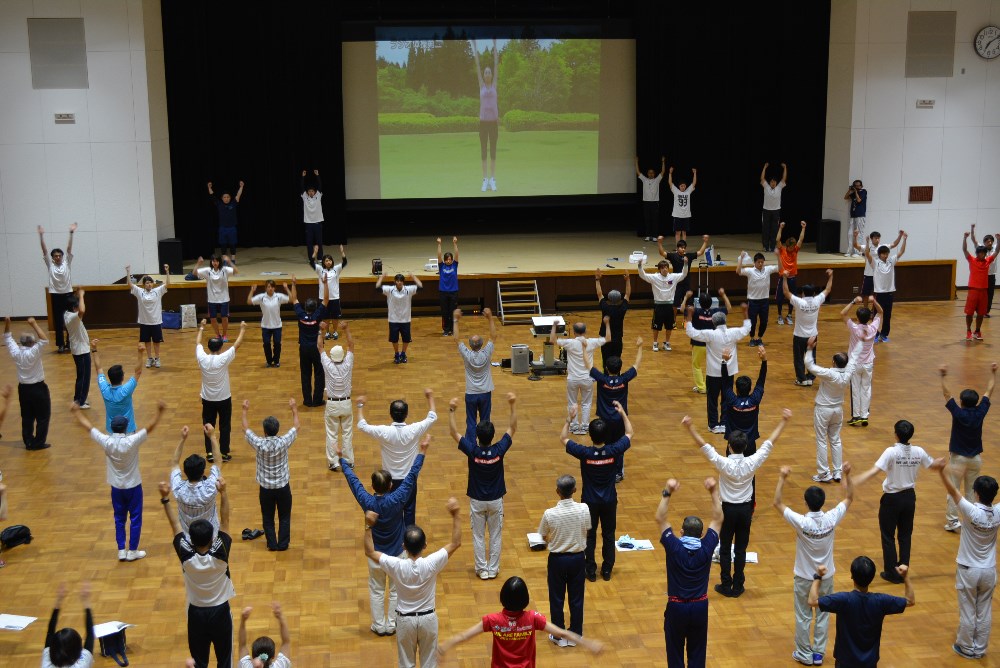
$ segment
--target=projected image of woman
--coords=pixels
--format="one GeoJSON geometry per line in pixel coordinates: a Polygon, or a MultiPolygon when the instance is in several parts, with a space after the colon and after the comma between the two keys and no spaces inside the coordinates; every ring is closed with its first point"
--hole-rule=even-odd
{"type": "Polygon", "coordinates": [[[492,191],[496,191],[497,187],[495,178],[496,168],[496,157],[498,134],[498,118],[497,87],[499,56],[495,37],[492,44],[493,58],[493,66],[482,69],[479,60],[479,49],[474,39],[471,42],[480,92],[480,116],[479,133],[481,148],[482,174],[483,178],[481,192],[486,192],[488,188],[492,191]],[[487,171],[487,146],[489,146],[489,171],[487,171]]]}

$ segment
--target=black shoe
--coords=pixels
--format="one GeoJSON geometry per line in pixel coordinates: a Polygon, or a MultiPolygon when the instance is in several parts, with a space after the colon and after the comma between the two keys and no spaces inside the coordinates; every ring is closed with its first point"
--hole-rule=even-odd
{"type": "Polygon", "coordinates": [[[399,353],[396,353],[394,356],[394,364],[399,364],[401,363],[401,359],[399,353]]]}
{"type": "Polygon", "coordinates": [[[596,571],[594,572],[587,572],[586,575],[587,580],[591,582],[596,582],[597,578],[597,576],[596,571]]]}
{"type": "Polygon", "coordinates": [[[746,590],[742,587],[738,587],[740,588],[733,587],[729,596],[733,598],[737,598],[741,596],[746,590]]]}
{"type": "Polygon", "coordinates": [[[406,363],[409,361],[405,352],[401,352],[403,353],[400,353],[400,362],[402,363],[406,363]]]}
{"type": "Polygon", "coordinates": [[[242,540],[251,540],[252,529],[246,528],[242,531],[242,540]]]}
{"type": "Polygon", "coordinates": [[[880,573],[880,577],[884,580],[892,584],[902,584],[904,580],[895,573],[890,574],[884,571],[880,573]]]}
{"type": "Polygon", "coordinates": [[[718,593],[728,597],[732,597],[732,590],[731,585],[724,585],[720,583],[714,586],[714,590],[718,593]]]}
{"type": "Polygon", "coordinates": [[[222,453],[222,459],[224,462],[228,462],[232,460],[232,455],[228,453],[224,453],[223,455],[222,453]]]}
{"type": "Polygon", "coordinates": [[[207,453],[206,458],[207,462],[212,463],[214,463],[214,455],[211,453],[207,453]]]}
{"type": "Polygon", "coordinates": [[[606,581],[610,581],[611,577],[611,573],[610,571],[604,572],[606,571],[602,571],[601,575],[603,580],[606,581]]]}
{"type": "Polygon", "coordinates": [[[46,443],[41,443],[43,444],[31,445],[26,446],[26,450],[33,451],[42,450],[50,448],[52,444],[46,443]]]}

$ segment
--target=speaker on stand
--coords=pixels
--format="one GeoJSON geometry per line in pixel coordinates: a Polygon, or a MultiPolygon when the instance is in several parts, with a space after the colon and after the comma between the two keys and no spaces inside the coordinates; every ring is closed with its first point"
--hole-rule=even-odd
{"type": "Polygon", "coordinates": [[[158,243],[158,255],[159,265],[156,271],[150,273],[158,273],[162,269],[163,265],[169,265],[171,275],[178,275],[183,274],[183,257],[182,240],[175,238],[162,239],[158,243]]]}

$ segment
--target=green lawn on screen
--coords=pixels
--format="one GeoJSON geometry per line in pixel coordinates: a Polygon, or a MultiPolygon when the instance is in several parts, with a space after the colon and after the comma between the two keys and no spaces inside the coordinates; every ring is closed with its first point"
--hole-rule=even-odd
{"type": "Polygon", "coordinates": [[[473,132],[406,135],[389,135],[380,137],[381,199],[445,197],[479,197],[525,195],[557,195],[597,193],[597,131],[537,131],[501,132],[497,143],[496,192],[481,193],[482,177],[479,135],[473,132]]]}

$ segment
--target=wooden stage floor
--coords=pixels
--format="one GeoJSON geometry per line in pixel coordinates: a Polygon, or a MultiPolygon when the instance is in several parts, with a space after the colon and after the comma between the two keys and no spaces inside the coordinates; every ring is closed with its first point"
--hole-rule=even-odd
{"type": "MultiPolygon", "coordinates": [[[[141,452],[141,466],[146,497],[142,547],[150,556],[136,563],[118,563],[103,453],[70,417],[74,363],[68,355],[45,354],[44,360],[54,405],[49,450],[26,453],[18,437],[18,407],[12,404],[2,427],[0,462],[10,498],[9,524],[28,524],[36,539],[3,555],[9,564],[0,573],[0,612],[39,617],[24,632],[0,632],[0,654],[6,667],[37,666],[57,583],[65,580],[72,588],[59,623],[82,626],[77,594],[81,581],[92,581],[95,622],[118,620],[137,624],[127,632],[132,666],[180,667],[187,657],[183,582],[155,485],[167,476],[180,428],[200,421],[199,376],[194,357],[194,331],[167,331],[162,370],[144,370],[136,397],[137,423],[146,424],[158,399],[167,401],[170,410],[141,452]]],[[[565,411],[565,379],[551,376],[537,382],[495,370],[494,421],[499,432],[507,427],[506,391],[518,393],[519,427],[506,462],[507,493],[500,579],[484,582],[475,577],[465,497],[467,467],[447,432],[447,401],[464,392],[463,369],[453,339],[440,337],[437,317],[415,319],[409,365],[393,366],[384,322],[372,318],[351,323],[358,343],[353,395],[368,395],[367,418],[385,424],[390,400],[406,397],[416,418],[425,416],[424,386],[434,388],[441,417],[431,430],[434,440],[419,482],[418,521],[427,531],[431,550],[448,541],[449,519],[444,506],[449,495],[462,499],[463,544],[439,578],[437,603],[443,639],[499,608],[498,591],[504,579],[517,573],[529,583],[533,606],[548,616],[545,554],[528,550],[524,534],[536,530],[542,512],[556,503],[555,477],[580,470],[557,440],[565,411]]],[[[293,636],[292,658],[298,666],[393,666],[396,641],[369,632],[367,579],[361,513],[341,474],[326,470],[322,408],[303,409],[300,437],[291,451],[291,481],[294,497],[291,549],[284,553],[267,552],[263,541],[240,541],[242,528],[261,526],[253,454],[236,427],[233,431],[234,460],[223,467],[232,500],[234,611],[254,605],[248,633],[278,635],[267,604],[282,601],[293,636]]],[[[700,481],[715,472],[680,427],[681,417],[690,413],[705,437],[720,448],[723,439],[705,433],[705,399],[691,392],[689,343],[681,331],[673,332],[673,353],[649,351],[648,309],[635,309],[626,320],[626,342],[641,335],[648,341],[629,401],[636,434],[619,491],[618,533],[654,540],[654,553],[620,554],[612,581],[587,583],[585,635],[606,642],[607,652],[599,660],[578,649],[560,649],[537,635],[539,666],[663,666],[664,559],[654,515],[665,479],[676,476],[683,484],[671,503],[670,518],[676,527],[686,514],[709,515],[709,503],[700,481]]],[[[814,472],[813,399],[816,390],[792,384],[791,327],[774,325],[774,309],[767,333],[770,367],[760,429],[769,434],[784,407],[794,410],[793,421],[757,477],[758,506],[749,548],[760,555],[760,564],[747,566],[747,592],[737,600],[710,593],[709,665],[729,667],[790,665],[793,646],[792,570],[795,544],[793,531],[770,505],[779,465],[792,465],[785,501],[803,512],[802,494],[814,472]]],[[[985,326],[985,343],[965,344],[961,307],[953,302],[898,304],[890,343],[878,347],[871,427],[844,429],[845,458],[863,471],[893,442],[892,423],[904,417],[916,423],[915,441],[935,456],[946,455],[950,422],[939,387],[937,363],[949,362],[951,389],[986,388],[990,362],[1000,359],[1000,334],[985,326]]],[[[944,531],[945,493],[936,474],[924,470],[919,478],[912,570],[917,606],[884,622],[882,666],[964,666],[951,650],[958,621],[954,576],[958,536],[944,531]]],[[[257,325],[251,326],[231,372],[234,404],[250,398],[253,427],[272,412],[288,427],[287,397],[301,398],[293,326],[288,323],[282,368],[264,368],[257,325]]],[[[881,478],[861,487],[836,539],[836,590],[849,588],[849,562],[860,553],[881,559],[877,516],[881,478]]],[[[133,364],[135,329],[101,330],[103,364],[133,364]]],[[[820,362],[846,347],[847,334],[834,305],[821,310],[820,362]]],[[[485,634],[457,649],[442,665],[487,666],[491,641],[485,634]]],[[[358,472],[365,481],[380,460],[375,442],[360,433],[355,442],[358,472]]],[[[542,346],[520,325],[503,329],[495,360],[508,355],[510,344],[529,343],[538,355],[542,346]]],[[[994,450],[997,416],[986,419],[984,474],[999,474],[994,450]]],[[[89,419],[103,425],[104,412],[94,382],[89,419]]],[[[17,382],[11,358],[0,354],[0,379],[17,382]]],[[[744,346],[741,370],[756,377],[757,366],[744,346]]],[[[483,332],[482,319],[466,318],[462,333],[483,332]]],[[[469,266],[479,263],[470,239],[461,252],[469,266]]],[[[873,591],[901,594],[901,588],[875,580],[873,591]]],[[[434,251],[430,242],[406,256],[414,261],[434,251]]],[[[1000,667],[1000,653],[994,650],[979,664],[1000,667]]],[[[191,437],[185,453],[202,451],[199,437],[191,437]]],[[[840,499],[839,489],[827,488],[829,508],[840,499]]],[[[826,664],[833,665],[833,622],[826,664]]],[[[582,316],[594,328],[597,319],[592,311],[582,316]]],[[[636,245],[623,240],[618,255],[636,245]]]]}
{"type": "MultiPolygon", "coordinates": [[[[579,233],[543,233],[526,235],[494,234],[465,235],[459,238],[461,275],[471,277],[481,274],[537,274],[547,272],[593,271],[595,267],[624,267],[631,252],[644,249],[653,265],[659,260],[656,242],[645,242],[628,232],[610,231],[579,233]]],[[[421,277],[425,272],[423,268],[430,258],[436,259],[435,238],[429,237],[418,241],[413,238],[356,238],[345,248],[350,262],[342,277],[347,280],[371,277],[371,258],[382,258],[385,274],[413,272],[421,277]]],[[[304,247],[287,247],[238,249],[237,260],[242,280],[262,280],[268,277],[260,272],[273,272],[312,278],[314,273],[306,265],[304,247]]],[[[740,250],[747,250],[751,255],[759,250],[759,234],[717,236],[710,240],[727,264],[734,266],[740,250]]],[[[849,265],[863,266],[863,260],[845,257],[841,254],[817,254],[813,243],[804,244],[800,257],[800,264],[849,265]]],[[[702,242],[701,236],[689,238],[689,250],[697,250],[702,242]]],[[[323,251],[339,258],[337,246],[325,246],[323,251]]],[[[675,247],[672,237],[664,239],[665,250],[672,251],[675,247]]],[[[445,253],[452,249],[450,236],[442,239],[445,253]]],[[[185,269],[189,271],[195,259],[185,261],[185,269]]],[[[769,254],[769,262],[774,260],[774,254],[769,254]]]]}

